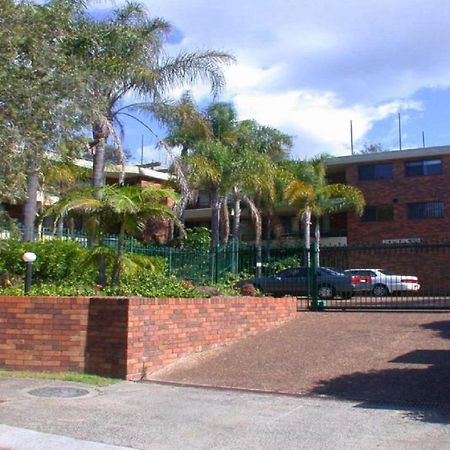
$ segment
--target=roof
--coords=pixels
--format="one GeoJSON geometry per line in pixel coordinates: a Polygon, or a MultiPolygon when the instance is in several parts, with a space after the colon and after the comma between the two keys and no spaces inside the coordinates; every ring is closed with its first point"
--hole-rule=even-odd
{"type": "Polygon", "coordinates": [[[411,149],[380,152],[354,155],[338,157],[334,157],[326,160],[327,167],[331,169],[343,168],[351,164],[366,163],[374,163],[384,161],[417,158],[442,156],[443,155],[450,155],[450,146],[437,146],[433,147],[423,147],[411,149]]]}
{"type": "MultiPolygon", "coordinates": [[[[151,168],[135,165],[125,165],[125,176],[136,175],[146,178],[156,180],[167,181],[172,177],[167,173],[158,171],[151,168]]],[[[121,170],[121,165],[105,164],[105,172],[107,176],[114,176],[119,174],[121,170]]],[[[75,164],[81,167],[92,168],[92,161],[81,159],[76,159],[75,164]]]]}

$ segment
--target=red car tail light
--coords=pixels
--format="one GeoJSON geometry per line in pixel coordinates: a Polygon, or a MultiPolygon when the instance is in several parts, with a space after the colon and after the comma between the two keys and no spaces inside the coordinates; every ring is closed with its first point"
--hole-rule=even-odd
{"type": "Polygon", "coordinates": [[[370,276],[352,275],[351,278],[351,283],[356,284],[363,282],[368,283],[366,284],[371,284],[371,280],[372,281],[370,276]]]}
{"type": "Polygon", "coordinates": [[[417,283],[418,281],[417,279],[411,278],[402,278],[401,281],[403,283],[417,283]]]}

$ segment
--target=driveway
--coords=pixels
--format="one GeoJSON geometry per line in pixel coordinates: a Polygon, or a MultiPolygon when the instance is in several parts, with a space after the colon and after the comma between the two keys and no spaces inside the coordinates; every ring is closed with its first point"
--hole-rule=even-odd
{"type": "Polygon", "coordinates": [[[149,379],[161,381],[194,385],[247,389],[283,393],[324,396],[373,404],[433,406],[443,409],[450,409],[450,313],[396,312],[327,312],[319,313],[301,312],[296,319],[277,329],[254,336],[232,345],[189,357],[151,375],[149,379]]]}

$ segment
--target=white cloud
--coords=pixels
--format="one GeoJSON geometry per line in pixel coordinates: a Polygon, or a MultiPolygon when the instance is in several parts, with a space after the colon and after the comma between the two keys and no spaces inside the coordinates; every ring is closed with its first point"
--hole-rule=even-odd
{"type": "MultiPolygon", "coordinates": [[[[450,54],[447,49],[450,38],[450,11],[447,0],[435,0],[428,2],[421,0],[319,0],[284,0],[277,2],[270,0],[230,0],[226,2],[167,0],[146,0],[150,14],[164,17],[176,26],[181,38],[177,44],[169,46],[169,53],[182,50],[215,49],[229,51],[237,57],[239,64],[225,69],[228,87],[222,99],[234,101],[241,118],[253,118],[264,124],[273,126],[297,137],[296,154],[310,154],[323,150],[341,154],[349,151],[349,121],[353,120],[355,141],[362,140],[377,122],[401,111],[419,110],[423,107],[409,99],[422,88],[450,88],[450,54]]],[[[209,98],[209,88],[199,85],[191,89],[198,102],[209,98]]],[[[182,88],[173,94],[180,95],[182,88]]]]}
{"type": "Polygon", "coordinates": [[[350,146],[350,120],[353,120],[354,142],[360,141],[372,127],[375,121],[382,120],[400,110],[420,110],[421,106],[418,102],[410,101],[395,101],[372,107],[357,105],[350,107],[343,106],[341,100],[333,93],[320,93],[308,91],[292,91],[280,94],[248,93],[236,95],[233,99],[241,118],[253,118],[263,124],[273,126],[293,134],[297,134],[296,156],[309,156],[319,152],[327,151],[339,155],[348,154],[350,146]],[[302,139],[306,142],[307,146],[302,145],[302,139]]]}

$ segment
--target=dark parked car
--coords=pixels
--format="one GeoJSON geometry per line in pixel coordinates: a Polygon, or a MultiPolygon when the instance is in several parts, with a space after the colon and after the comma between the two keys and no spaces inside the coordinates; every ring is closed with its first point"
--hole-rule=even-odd
{"type": "MultiPolygon", "coordinates": [[[[283,270],[272,276],[261,277],[240,281],[236,287],[241,287],[246,284],[251,284],[263,292],[277,296],[289,295],[300,296],[308,294],[308,268],[304,267],[297,267],[283,270]]],[[[317,276],[318,292],[319,298],[326,299],[331,299],[336,296],[344,298],[352,298],[354,285],[353,287],[351,277],[335,269],[324,267],[317,268],[317,276]]]]}

